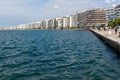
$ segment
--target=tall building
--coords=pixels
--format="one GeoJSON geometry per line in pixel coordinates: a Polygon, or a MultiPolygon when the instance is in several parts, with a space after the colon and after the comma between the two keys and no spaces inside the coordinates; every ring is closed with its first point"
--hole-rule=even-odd
{"type": "Polygon", "coordinates": [[[44,19],[41,23],[41,29],[46,29],[46,21],[44,19]]]}
{"type": "Polygon", "coordinates": [[[79,23],[78,22],[78,13],[74,13],[76,14],[70,15],[70,28],[77,28],[79,23]]]}
{"type": "Polygon", "coordinates": [[[114,20],[115,16],[115,7],[111,7],[106,9],[105,8],[106,14],[106,18],[107,16],[108,21],[114,20]]]}
{"type": "Polygon", "coordinates": [[[40,26],[41,22],[34,22],[34,29],[40,29],[40,26]]]}
{"type": "Polygon", "coordinates": [[[49,22],[48,21],[50,20],[45,20],[45,29],[49,29],[49,24],[48,26],[49,22]]]}
{"type": "Polygon", "coordinates": [[[50,19],[48,22],[48,29],[56,29],[57,27],[56,18],[52,18],[54,19],[50,19]]]}
{"type": "Polygon", "coordinates": [[[77,17],[78,27],[86,27],[87,23],[86,21],[87,19],[87,11],[85,10],[83,11],[82,11],[78,13],[77,12],[77,17]]]}
{"type": "Polygon", "coordinates": [[[103,24],[107,25],[107,21],[108,22],[106,18],[106,11],[104,9],[98,8],[96,9],[87,11],[86,17],[86,21],[87,25],[85,25],[90,27],[95,26],[101,26],[103,24]]]}
{"type": "Polygon", "coordinates": [[[116,18],[120,18],[120,5],[116,5],[118,6],[114,6],[110,8],[106,9],[106,13],[107,11],[106,15],[107,14],[108,21],[114,20],[116,18]]]}
{"type": "Polygon", "coordinates": [[[56,20],[57,28],[55,29],[61,29],[63,27],[63,23],[62,18],[56,18],[56,20]]]}
{"type": "Polygon", "coordinates": [[[70,15],[69,19],[70,17],[70,28],[74,27],[73,26],[73,15],[70,15]]]}
{"type": "Polygon", "coordinates": [[[64,29],[68,29],[70,25],[70,18],[68,17],[63,17],[63,27],[64,29]]]}
{"type": "Polygon", "coordinates": [[[117,5],[115,8],[115,18],[120,18],[120,5],[117,5]]]}

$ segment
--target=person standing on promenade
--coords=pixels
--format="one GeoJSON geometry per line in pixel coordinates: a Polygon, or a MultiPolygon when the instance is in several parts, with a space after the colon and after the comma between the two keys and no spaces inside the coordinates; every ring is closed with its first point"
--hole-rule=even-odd
{"type": "Polygon", "coordinates": [[[103,28],[105,32],[106,30],[105,26],[104,28],[103,28]]]}
{"type": "Polygon", "coordinates": [[[98,27],[99,32],[100,31],[100,27],[98,27]]]}
{"type": "Polygon", "coordinates": [[[106,25],[105,30],[108,30],[108,27],[106,25]]]}
{"type": "Polygon", "coordinates": [[[115,30],[115,34],[117,34],[118,30],[118,27],[116,25],[114,29],[115,30]]]}
{"type": "Polygon", "coordinates": [[[100,27],[100,31],[104,30],[102,29],[104,28],[100,27]]]}
{"type": "Polygon", "coordinates": [[[112,34],[111,31],[111,27],[108,27],[108,34],[111,35],[112,34]]]}

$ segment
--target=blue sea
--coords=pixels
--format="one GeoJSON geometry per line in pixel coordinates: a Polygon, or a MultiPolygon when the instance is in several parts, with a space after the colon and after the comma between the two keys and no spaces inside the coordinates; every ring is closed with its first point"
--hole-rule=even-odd
{"type": "Polygon", "coordinates": [[[93,34],[92,32],[84,30],[18,30],[12,31],[0,31],[0,80],[120,80],[120,58],[116,51],[107,45],[93,34]]]}

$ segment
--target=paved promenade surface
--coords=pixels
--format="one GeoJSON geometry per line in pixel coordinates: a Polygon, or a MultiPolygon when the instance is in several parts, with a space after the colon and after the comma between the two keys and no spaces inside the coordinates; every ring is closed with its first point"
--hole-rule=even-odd
{"type": "MultiPolygon", "coordinates": [[[[119,34],[118,32],[116,35],[114,29],[110,29],[111,33],[110,35],[107,29],[105,32],[104,30],[100,30],[100,31],[96,29],[90,29],[93,31],[99,34],[103,35],[103,36],[108,38],[119,43],[120,45],[120,41],[119,34]]],[[[120,32],[120,29],[117,31],[120,32]]]]}

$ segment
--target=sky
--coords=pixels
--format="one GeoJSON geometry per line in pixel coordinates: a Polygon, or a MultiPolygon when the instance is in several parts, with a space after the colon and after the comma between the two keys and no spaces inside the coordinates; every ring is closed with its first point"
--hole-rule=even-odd
{"type": "Polygon", "coordinates": [[[105,8],[120,4],[120,0],[0,0],[0,27],[4,27],[15,26],[22,24],[25,24],[33,22],[40,21],[53,18],[60,17],[68,16],[77,12],[79,12],[83,10],[95,9],[96,8],[101,7],[105,8]]]}

